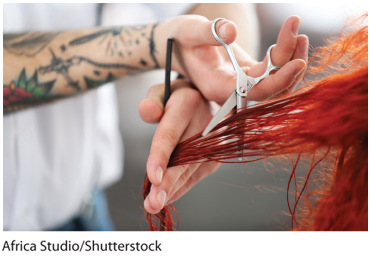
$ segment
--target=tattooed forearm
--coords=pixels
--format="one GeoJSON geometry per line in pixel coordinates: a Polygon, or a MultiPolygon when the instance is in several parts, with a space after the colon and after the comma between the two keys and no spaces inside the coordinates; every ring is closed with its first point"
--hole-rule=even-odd
{"type": "Polygon", "coordinates": [[[4,34],[3,39],[3,48],[12,53],[16,55],[24,55],[29,57],[33,57],[45,48],[59,33],[57,32],[53,33],[33,32],[34,33],[11,34],[4,34]]]}
{"type": "MultiPolygon", "coordinates": [[[[69,46],[75,46],[85,44],[96,39],[101,38],[98,44],[99,46],[103,42],[108,38],[105,49],[105,53],[113,55],[116,53],[122,58],[126,55],[131,55],[131,48],[133,40],[133,36],[129,31],[141,32],[148,26],[143,24],[142,26],[120,27],[115,27],[108,29],[103,29],[91,34],[76,38],[69,42],[69,46]],[[124,50],[120,47],[124,47],[126,53],[123,53],[124,50]]],[[[135,41],[136,44],[139,44],[139,37],[135,41]]],[[[143,37],[147,34],[143,33],[140,35],[143,37]]]]}
{"type": "Polygon", "coordinates": [[[104,35],[103,39],[105,39],[105,37],[111,33],[114,35],[116,35],[120,34],[121,30],[121,28],[113,28],[111,29],[101,30],[95,33],[80,37],[69,42],[69,45],[72,46],[77,45],[84,44],[99,37],[104,35]]]}
{"type": "Polygon", "coordinates": [[[81,89],[78,83],[78,81],[73,81],[68,72],[70,67],[74,64],[72,59],[65,61],[60,58],[57,58],[52,49],[49,49],[51,53],[52,57],[52,59],[49,65],[45,66],[43,66],[38,69],[41,74],[44,74],[52,72],[56,72],[57,74],[61,74],[65,79],[68,85],[76,90],[80,90],[81,89]]]}
{"type": "Polygon", "coordinates": [[[4,112],[29,106],[31,104],[35,104],[75,94],[85,90],[95,88],[105,83],[126,75],[160,67],[156,56],[158,52],[156,48],[155,33],[158,23],[149,25],[126,27],[119,27],[92,29],[77,31],[69,31],[58,33],[32,33],[12,35],[4,35],[4,77],[3,81],[4,95],[3,102],[4,112]]]}
{"type": "Polygon", "coordinates": [[[76,59],[78,63],[79,62],[84,61],[95,66],[96,67],[108,69],[108,68],[119,69],[126,69],[130,71],[132,72],[130,73],[146,71],[145,70],[138,67],[131,66],[123,63],[102,63],[96,62],[85,57],[75,56],[71,59],[76,59]]]}
{"type": "Polygon", "coordinates": [[[100,86],[106,83],[116,80],[116,78],[111,74],[113,73],[109,73],[106,79],[102,80],[95,80],[85,76],[84,79],[88,89],[92,89],[100,86]]]}
{"type": "Polygon", "coordinates": [[[22,101],[39,98],[42,98],[48,95],[55,82],[55,80],[43,83],[38,80],[38,75],[36,70],[32,77],[28,79],[26,76],[25,68],[23,68],[17,80],[11,81],[9,85],[3,85],[3,106],[7,106],[13,103],[18,103],[16,102],[22,101]]]}
{"type": "MultiPolygon", "coordinates": [[[[47,74],[45,73],[55,72],[62,75],[65,79],[69,86],[79,91],[81,88],[79,85],[78,81],[73,81],[69,74],[70,67],[75,66],[79,66],[82,61],[94,65],[95,67],[107,69],[111,68],[116,69],[125,69],[129,70],[133,72],[138,72],[143,71],[142,69],[125,64],[121,63],[102,63],[96,62],[88,58],[79,56],[74,56],[68,60],[64,60],[61,58],[57,58],[51,48],[50,50],[52,57],[52,59],[49,65],[39,67],[38,70],[41,74],[47,74]]],[[[103,82],[102,80],[97,82],[103,82]]]]}
{"type": "MultiPolygon", "coordinates": [[[[51,96],[50,92],[55,82],[55,80],[43,83],[38,80],[38,74],[36,70],[30,79],[26,74],[25,69],[23,69],[19,76],[17,80],[13,81],[8,85],[3,85],[3,114],[6,114],[27,108],[44,103],[45,103],[45,98],[48,98],[48,101],[53,101],[59,99],[65,98],[65,96],[51,96]]],[[[106,83],[111,82],[117,79],[112,73],[108,73],[106,79],[100,80],[96,80],[85,76],[84,80],[88,89],[93,89],[98,87],[106,83]]]]}
{"type": "Polygon", "coordinates": [[[160,23],[155,23],[152,28],[151,33],[150,40],[149,38],[149,43],[150,53],[151,57],[155,64],[154,68],[156,69],[159,68],[159,65],[157,60],[155,56],[156,51],[155,47],[154,36],[154,31],[157,26],[160,23]]]}

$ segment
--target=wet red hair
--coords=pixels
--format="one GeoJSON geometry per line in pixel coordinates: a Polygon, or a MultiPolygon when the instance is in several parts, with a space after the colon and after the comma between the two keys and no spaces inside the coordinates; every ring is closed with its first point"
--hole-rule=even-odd
{"type": "MultiPolygon", "coordinates": [[[[231,113],[206,136],[202,137],[200,133],[179,144],[173,152],[168,167],[185,164],[211,161],[226,162],[241,157],[241,148],[244,160],[235,162],[247,162],[259,160],[272,156],[289,159],[292,164],[292,170],[287,189],[288,194],[291,181],[295,181],[294,202],[290,203],[288,195],[288,207],[292,218],[292,230],[368,230],[368,26],[361,23],[367,19],[367,13],[344,29],[339,36],[328,41],[325,47],[318,48],[309,62],[309,69],[305,78],[315,77],[310,81],[305,81],[305,86],[283,98],[266,101],[231,113]],[[310,159],[309,169],[299,190],[295,172],[299,162],[305,158],[310,159]],[[317,187],[314,191],[306,192],[311,174],[321,166],[315,180],[317,187]],[[319,74],[326,75],[322,79],[318,79],[319,74]],[[301,198],[300,211],[298,205],[301,198]]],[[[173,230],[172,212],[175,207],[168,205],[156,215],[146,214],[151,230],[173,230]]],[[[149,193],[151,184],[146,175],[143,190],[144,199],[149,193]]]]}

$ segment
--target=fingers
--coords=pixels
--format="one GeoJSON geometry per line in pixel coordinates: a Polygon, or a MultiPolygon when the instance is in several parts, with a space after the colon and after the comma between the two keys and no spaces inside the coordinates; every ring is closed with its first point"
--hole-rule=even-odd
{"type": "Polygon", "coordinates": [[[176,184],[179,183],[179,179],[182,183],[183,180],[188,179],[196,171],[200,164],[189,164],[185,165],[182,165],[168,168],[165,173],[164,178],[160,186],[152,185],[150,192],[145,200],[144,205],[145,208],[149,213],[154,214],[158,213],[166,204],[168,200],[173,193],[174,188],[177,187],[176,184]]]}
{"type": "MultiPolygon", "coordinates": [[[[272,74],[250,90],[247,95],[248,100],[261,101],[269,98],[276,97],[290,93],[293,90],[300,80],[302,73],[304,73],[305,65],[308,59],[308,51],[309,39],[304,35],[297,36],[300,23],[300,18],[296,16],[290,16],[283,24],[277,40],[277,45],[271,50],[271,60],[274,65],[282,67],[278,72],[272,72],[272,74]]],[[[256,77],[262,75],[266,69],[267,63],[267,56],[263,62],[258,64],[250,69],[247,73],[248,76],[256,77]]]]}
{"type": "Polygon", "coordinates": [[[151,87],[147,93],[146,98],[141,101],[138,106],[138,111],[141,118],[144,122],[149,123],[158,123],[160,120],[163,114],[164,110],[164,84],[160,84],[152,87],[151,87]]]}
{"type": "MultiPolygon", "coordinates": [[[[157,185],[161,184],[162,176],[165,171],[171,154],[190,122],[192,117],[196,111],[198,106],[203,100],[201,94],[197,91],[188,87],[186,88],[182,88],[175,92],[173,92],[169,100],[165,109],[165,113],[157,129],[152,142],[151,151],[147,163],[147,171],[148,177],[152,184],[157,185]]],[[[188,86],[186,82],[178,79],[177,84],[188,86]]]]}
{"type": "Polygon", "coordinates": [[[186,139],[201,131],[212,118],[208,102],[205,101],[199,92],[189,87],[185,87],[176,89],[172,94],[167,104],[164,115],[154,137],[151,149],[151,153],[148,159],[147,166],[147,174],[152,184],[152,188],[145,201],[144,205],[147,211],[154,214],[163,208],[164,204],[173,193],[173,190],[177,183],[184,183],[198,168],[199,164],[183,165],[174,167],[166,168],[171,154],[178,142],[186,139]],[[177,117],[181,118],[178,121],[177,117]],[[170,131],[170,134],[165,133],[170,131]]]}
{"type": "MultiPolygon", "coordinates": [[[[297,47],[293,55],[292,59],[301,59],[305,61],[307,64],[308,59],[308,55],[309,41],[308,37],[305,35],[299,35],[297,39],[297,47]]],[[[301,73],[297,76],[294,82],[286,89],[281,92],[277,95],[272,98],[276,98],[284,96],[291,93],[295,88],[299,82],[300,82],[305,71],[305,69],[303,69],[301,73]]]]}
{"type": "Polygon", "coordinates": [[[300,18],[297,16],[292,16],[287,18],[283,24],[279,33],[276,46],[272,50],[271,55],[272,63],[276,66],[282,66],[291,60],[292,56],[296,49],[298,31],[300,23],[300,18]]]}
{"type": "Polygon", "coordinates": [[[161,185],[154,185],[151,180],[152,184],[150,192],[146,198],[144,202],[144,206],[147,211],[152,214],[156,214],[163,208],[174,185],[179,177],[188,170],[189,166],[187,163],[186,165],[182,165],[168,168],[165,173],[161,185]]]}
{"type": "Polygon", "coordinates": [[[217,170],[220,164],[215,162],[208,162],[201,164],[192,164],[185,166],[180,166],[172,167],[167,170],[167,173],[169,176],[178,175],[178,178],[170,185],[164,185],[158,186],[152,185],[150,192],[144,202],[144,206],[147,211],[152,214],[158,213],[164,206],[173,202],[178,199],[191,189],[195,185],[201,180],[217,170]],[[177,174],[181,172],[183,174],[177,174]]]}
{"type": "Polygon", "coordinates": [[[183,186],[199,167],[201,164],[202,163],[199,163],[195,164],[190,164],[188,168],[185,172],[181,174],[177,180],[173,185],[170,190],[167,200],[168,201],[173,195],[176,192],[183,186]]]}
{"type": "MultiPolygon", "coordinates": [[[[293,56],[292,59],[301,59],[305,61],[306,64],[308,61],[308,56],[309,40],[307,36],[305,35],[299,35],[297,39],[297,47],[293,56]]],[[[302,75],[304,74],[305,70],[303,70],[297,77],[295,82],[288,88],[289,93],[291,93],[294,89],[299,81],[302,79],[302,75]]]]}
{"type": "MultiPolygon", "coordinates": [[[[276,45],[271,51],[271,60],[274,65],[281,67],[291,60],[296,49],[297,43],[297,34],[300,23],[300,18],[297,16],[292,16],[286,19],[281,28],[277,41],[276,45]]],[[[265,72],[267,65],[267,57],[265,57],[264,61],[258,64],[252,68],[249,72],[248,76],[256,77],[260,76],[265,72]]]]}
{"type": "MultiPolygon", "coordinates": [[[[213,21],[208,21],[205,17],[193,15],[194,16],[187,16],[187,18],[182,25],[181,30],[178,31],[178,37],[182,38],[184,43],[187,43],[192,46],[211,45],[215,46],[220,45],[215,39],[212,34],[211,27],[213,21]]],[[[231,21],[224,19],[216,22],[216,31],[220,39],[227,44],[233,43],[237,36],[237,26],[231,21]]]]}
{"type": "Polygon", "coordinates": [[[308,56],[309,40],[307,36],[305,35],[299,35],[297,38],[297,46],[294,53],[292,57],[292,59],[301,59],[305,61],[306,63],[308,60],[308,56]]]}
{"type": "MultiPolygon", "coordinates": [[[[193,163],[193,164],[168,168],[165,173],[159,189],[154,189],[148,196],[151,203],[153,209],[159,210],[163,207],[158,207],[161,205],[154,199],[156,196],[156,191],[164,190],[166,195],[167,200],[185,183],[186,183],[191,175],[197,170],[200,165],[199,163],[193,163]]],[[[206,101],[199,104],[199,105],[196,113],[192,116],[192,119],[189,124],[181,139],[181,141],[186,139],[191,136],[204,129],[212,117],[209,105],[206,101]]]]}
{"type": "MultiPolygon", "coordinates": [[[[299,43],[304,42],[304,37],[298,37],[298,31],[300,23],[300,18],[297,16],[290,16],[283,24],[277,40],[277,45],[271,50],[271,59],[273,64],[281,67],[293,59],[299,59],[307,61],[307,53],[302,54],[300,51],[301,49],[299,43]]],[[[270,76],[262,82],[252,88],[248,93],[248,100],[261,101],[270,98],[291,86],[294,88],[297,83],[294,76],[296,76],[298,72],[302,71],[303,65],[301,61],[298,61],[285,67],[285,68],[278,76],[272,77],[270,76]],[[267,82],[275,84],[268,88],[267,82]],[[284,79],[285,74],[288,78],[284,79]]],[[[259,77],[265,72],[267,65],[267,56],[262,63],[257,63],[252,59],[246,55],[237,46],[233,49],[236,53],[236,57],[239,57],[239,61],[240,66],[247,70],[247,75],[253,77],[259,77]]],[[[225,94],[222,89],[218,94],[220,96],[224,98],[225,94]]],[[[219,97],[213,97],[218,102],[220,102],[219,97]]],[[[230,77],[231,80],[235,82],[235,78],[230,77]]],[[[229,84],[223,84],[227,86],[229,84]]]]}
{"type": "Polygon", "coordinates": [[[276,73],[269,76],[259,83],[252,88],[247,94],[247,100],[262,101],[270,98],[284,90],[294,82],[296,78],[305,68],[306,62],[303,60],[296,59],[289,62],[284,66],[276,73]]]}
{"type": "Polygon", "coordinates": [[[169,198],[166,203],[166,205],[172,203],[177,200],[186,193],[194,186],[200,181],[209,175],[217,170],[220,165],[220,163],[212,162],[206,162],[201,165],[192,175],[190,175],[186,182],[182,183],[180,179],[179,180],[175,185],[173,194],[169,196],[169,198]]]}

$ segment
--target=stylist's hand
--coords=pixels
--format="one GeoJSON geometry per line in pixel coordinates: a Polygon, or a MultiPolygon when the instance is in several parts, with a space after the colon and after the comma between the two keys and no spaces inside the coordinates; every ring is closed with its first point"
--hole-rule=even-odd
{"type": "MultiPolygon", "coordinates": [[[[165,194],[165,203],[174,201],[187,191],[200,179],[208,175],[217,168],[206,164],[196,170],[189,169],[195,173],[192,176],[186,165],[167,169],[167,165],[171,154],[179,140],[184,137],[189,128],[185,120],[185,125],[174,123],[186,118],[193,120],[187,107],[176,106],[176,104],[184,104],[190,100],[183,100],[182,96],[172,94],[171,98],[173,105],[167,105],[165,114],[170,115],[161,120],[164,114],[163,105],[163,87],[157,86],[150,90],[147,96],[139,105],[139,113],[144,122],[153,123],[161,122],[155,136],[147,163],[147,174],[153,186],[152,190],[145,202],[145,208],[151,213],[157,213],[163,206],[156,197],[161,189],[165,191],[160,194],[165,194]],[[179,185],[178,180],[189,179],[185,184],[179,185]],[[172,190],[176,183],[178,187],[175,196],[172,190]],[[166,128],[172,122],[174,127],[166,130],[166,128]],[[184,173],[185,177],[179,177],[184,173]],[[162,176],[168,176],[166,180],[162,176]],[[174,108],[174,113],[170,112],[174,108]]],[[[206,99],[212,100],[223,103],[235,88],[236,80],[236,74],[223,47],[214,47],[209,45],[218,45],[211,33],[211,21],[207,21],[203,18],[196,16],[191,19],[181,18],[183,25],[175,34],[178,38],[174,37],[180,46],[175,48],[180,51],[183,63],[179,63],[179,55],[175,55],[174,69],[191,79],[196,84],[206,99]]],[[[248,94],[248,100],[254,100],[259,101],[286,94],[293,90],[304,70],[308,51],[308,38],[303,35],[297,35],[300,19],[293,15],[285,21],[277,40],[277,46],[272,49],[271,56],[273,64],[277,66],[284,66],[276,73],[271,75],[251,89],[248,94]]],[[[242,49],[235,45],[234,51],[237,61],[247,74],[254,77],[262,75],[266,68],[266,58],[262,63],[258,63],[250,58],[242,49]]],[[[224,21],[218,21],[216,31],[221,36],[221,25],[226,24],[225,42],[228,44],[236,38],[236,29],[233,23],[224,21]]],[[[203,130],[211,119],[210,111],[202,112],[210,118],[203,116],[204,121],[197,123],[195,130],[188,137],[203,130]]],[[[200,120],[201,114],[193,114],[200,120]]]]}
{"type": "MultiPolygon", "coordinates": [[[[233,68],[225,49],[212,37],[211,26],[212,22],[201,16],[187,15],[189,16],[180,16],[166,21],[159,25],[160,32],[156,37],[162,37],[166,39],[163,34],[173,37],[175,41],[172,69],[177,71],[184,76],[190,79],[197,87],[207,100],[215,101],[221,104],[228,98],[236,86],[236,73],[233,68]]],[[[247,100],[261,101],[270,98],[278,94],[286,94],[293,90],[305,67],[308,54],[308,38],[304,35],[298,35],[298,30],[300,22],[300,18],[296,16],[291,16],[284,23],[279,34],[276,45],[271,52],[271,58],[274,65],[282,67],[279,71],[271,75],[251,89],[248,93],[247,100]]],[[[241,68],[248,76],[257,77],[262,75],[266,68],[266,59],[260,63],[254,60],[236,44],[234,44],[234,54],[241,68]]],[[[226,20],[217,21],[216,27],[216,31],[220,38],[228,45],[235,40],[237,33],[237,28],[233,22],[226,20]]]]}
{"type": "MultiPolygon", "coordinates": [[[[203,130],[211,119],[212,117],[209,106],[209,102],[204,99],[198,90],[191,88],[190,84],[183,80],[177,80],[172,82],[172,93],[168,101],[163,115],[153,139],[149,158],[147,164],[147,169],[151,169],[155,168],[155,171],[148,172],[148,177],[152,184],[151,190],[144,203],[145,209],[150,213],[154,214],[160,211],[164,205],[171,203],[179,198],[199,181],[213,172],[218,168],[219,163],[212,162],[184,165],[167,168],[170,156],[178,143],[187,139],[203,130]]],[[[141,112],[152,111],[144,115],[144,121],[151,122],[158,120],[158,116],[163,114],[163,101],[164,85],[155,85],[147,92],[147,97],[152,103],[145,103],[141,102],[139,106],[139,111],[142,117],[141,112]],[[152,105],[147,107],[148,104],[152,105]]]]}

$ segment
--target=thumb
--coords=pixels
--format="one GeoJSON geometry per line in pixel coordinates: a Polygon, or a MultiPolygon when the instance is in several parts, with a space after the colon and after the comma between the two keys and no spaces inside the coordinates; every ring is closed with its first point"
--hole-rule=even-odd
{"type": "MultiPolygon", "coordinates": [[[[231,21],[224,19],[222,20],[220,20],[216,23],[215,28],[217,34],[222,41],[227,44],[233,43],[237,36],[237,27],[235,23],[231,21]]],[[[211,29],[212,24],[211,22],[210,29],[211,37],[215,40],[212,34],[211,29]]]]}
{"type": "MultiPolygon", "coordinates": [[[[196,16],[184,23],[183,30],[180,30],[183,35],[189,44],[194,46],[207,45],[220,46],[220,43],[217,42],[212,34],[211,28],[213,21],[209,21],[205,18],[200,16],[196,16]]],[[[237,26],[231,21],[224,19],[217,21],[216,26],[215,25],[216,32],[221,40],[227,44],[234,42],[237,36],[237,26]]]]}
{"type": "Polygon", "coordinates": [[[163,115],[164,111],[164,104],[163,106],[164,98],[164,84],[158,84],[160,85],[155,85],[150,88],[147,93],[146,99],[144,99],[139,103],[138,108],[138,112],[142,120],[147,123],[158,123],[161,119],[163,115]]]}

